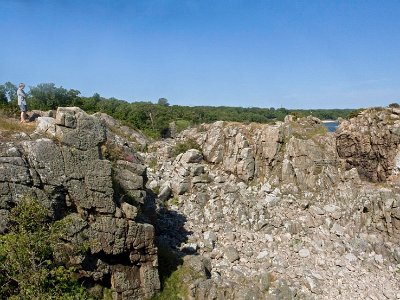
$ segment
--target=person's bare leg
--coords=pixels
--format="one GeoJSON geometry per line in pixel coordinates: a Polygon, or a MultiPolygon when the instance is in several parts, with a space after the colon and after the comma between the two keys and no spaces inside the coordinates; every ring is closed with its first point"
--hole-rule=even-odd
{"type": "Polygon", "coordinates": [[[25,121],[24,114],[26,113],[22,112],[21,113],[20,120],[21,118],[20,122],[23,123],[25,121]]]}

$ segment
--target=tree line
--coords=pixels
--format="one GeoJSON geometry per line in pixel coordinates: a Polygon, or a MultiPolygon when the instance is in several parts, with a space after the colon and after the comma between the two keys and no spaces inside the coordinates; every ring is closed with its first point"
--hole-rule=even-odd
{"type": "MultiPolygon", "coordinates": [[[[79,90],[72,89],[68,90],[62,87],[58,87],[53,83],[42,83],[35,86],[30,86],[27,98],[29,110],[52,110],[64,106],[77,106],[89,113],[102,112],[122,121],[126,124],[142,131],[151,137],[158,138],[168,135],[170,123],[174,121],[178,130],[194,125],[219,121],[229,121],[247,123],[253,122],[262,123],[272,123],[276,121],[282,121],[286,115],[291,114],[300,117],[311,115],[324,120],[331,119],[346,118],[352,113],[353,109],[330,109],[292,110],[284,108],[235,107],[223,106],[186,106],[170,105],[167,99],[161,98],[155,103],[148,101],[140,101],[130,102],[113,98],[105,98],[96,93],[90,97],[82,96],[79,90]]],[[[16,91],[18,87],[10,81],[0,85],[0,107],[10,112],[18,111],[16,91]]]]}

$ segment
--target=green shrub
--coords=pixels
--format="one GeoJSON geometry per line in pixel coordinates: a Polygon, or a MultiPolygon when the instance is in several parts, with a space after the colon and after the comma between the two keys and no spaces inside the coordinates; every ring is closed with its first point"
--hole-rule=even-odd
{"type": "Polygon", "coordinates": [[[19,117],[20,111],[20,109],[16,101],[14,101],[4,104],[5,103],[0,103],[0,110],[2,113],[3,114],[8,117],[12,117],[16,116],[19,117]]]}
{"type": "Polygon", "coordinates": [[[175,197],[174,197],[170,199],[169,199],[167,203],[168,206],[179,206],[179,199],[175,197]]]}
{"type": "Polygon", "coordinates": [[[11,210],[10,217],[9,232],[0,237],[0,299],[89,299],[85,289],[80,285],[76,279],[75,269],[54,262],[53,257],[54,246],[60,241],[59,239],[64,233],[66,229],[58,222],[51,222],[48,218],[48,210],[37,200],[26,196],[16,207],[11,210]]]}
{"type": "Polygon", "coordinates": [[[351,111],[346,117],[346,119],[349,119],[357,117],[362,111],[362,109],[358,109],[351,111]]]}
{"type": "Polygon", "coordinates": [[[177,257],[169,248],[159,247],[158,251],[159,263],[159,271],[162,290],[159,294],[153,297],[152,300],[171,300],[188,299],[189,297],[190,285],[200,278],[205,279],[204,274],[197,271],[189,264],[183,262],[183,260],[177,257]]]}
{"type": "Polygon", "coordinates": [[[158,164],[157,159],[155,158],[151,158],[149,162],[148,161],[148,165],[151,169],[156,170],[157,170],[158,164]]]}
{"type": "Polygon", "coordinates": [[[180,119],[175,121],[176,127],[177,132],[179,133],[188,128],[193,124],[190,121],[182,119],[180,119]]]}
{"type": "Polygon", "coordinates": [[[157,295],[152,298],[152,300],[173,300],[186,299],[188,290],[187,280],[189,280],[193,277],[194,278],[196,276],[192,276],[192,270],[187,267],[183,267],[183,260],[176,255],[172,250],[167,247],[159,246],[158,249],[159,273],[161,286],[161,292],[157,295]]]}
{"type": "Polygon", "coordinates": [[[160,246],[159,244],[157,254],[158,256],[159,266],[158,268],[161,286],[162,290],[163,288],[166,280],[170,277],[173,272],[177,270],[178,266],[180,266],[183,262],[172,250],[165,246],[160,246]]]}
{"type": "Polygon", "coordinates": [[[189,150],[192,149],[196,149],[200,151],[201,151],[201,148],[197,142],[193,139],[189,139],[185,141],[177,144],[175,147],[173,151],[173,155],[176,156],[177,156],[182,153],[184,153],[189,150]]]}
{"type": "Polygon", "coordinates": [[[195,278],[194,273],[191,269],[180,266],[177,270],[173,272],[169,278],[167,278],[164,284],[164,288],[161,293],[154,297],[153,296],[153,300],[173,300],[188,299],[188,291],[189,285],[186,281],[191,281],[192,278],[195,278]]]}

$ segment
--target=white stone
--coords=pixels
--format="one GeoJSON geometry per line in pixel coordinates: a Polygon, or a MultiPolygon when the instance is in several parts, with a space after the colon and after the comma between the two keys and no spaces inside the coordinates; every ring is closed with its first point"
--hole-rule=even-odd
{"type": "Polygon", "coordinates": [[[203,235],[204,239],[209,240],[214,242],[217,241],[218,238],[217,237],[215,233],[211,231],[205,231],[203,235]]]}
{"type": "Polygon", "coordinates": [[[272,188],[270,184],[268,182],[266,183],[261,187],[261,191],[269,193],[272,192],[272,188]]]}
{"type": "Polygon", "coordinates": [[[382,264],[384,261],[383,256],[381,255],[375,255],[374,258],[374,260],[378,263],[382,264]]]}
{"type": "Polygon", "coordinates": [[[265,240],[269,242],[273,242],[274,239],[272,235],[268,234],[265,234],[265,240]]]}
{"type": "Polygon", "coordinates": [[[158,182],[155,180],[151,180],[148,185],[149,188],[153,190],[154,189],[158,187],[158,182]]]}
{"type": "Polygon", "coordinates": [[[399,150],[395,157],[394,161],[395,165],[400,172],[400,148],[399,150]]]}
{"type": "Polygon", "coordinates": [[[305,258],[309,256],[310,255],[310,251],[308,249],[304,248],[299,251],[299,256],[303,258],[305,258]]]}
{"type": "Polygon", "coordinates": [[[345,255],[345,257],[349,262],[353,262],[357,260],[357,258],[354,254],[350,253],[349,253],[345,255]]]}
{"type": "Polygon", "coordinates": [[[326,205],[325,204],[324,209],[327,213],[332,213],[338,210],[340,210],[340,207],[337,206],[332,204],[328,204],[330,205],[326,205]]]}
{"type": "Polygon", "coordinates": [[[324,215],[325,212],[321,208],[316,206],[312,206],[310,209],[311,212],[316,215],[324,215]]]}
{"type": "Polygon", "coordinates": [[[257,256],[257,259],[263,259],[269,256],[269,252],[267,250],[263,250],[265,251],[261,251],[257,256]]]}

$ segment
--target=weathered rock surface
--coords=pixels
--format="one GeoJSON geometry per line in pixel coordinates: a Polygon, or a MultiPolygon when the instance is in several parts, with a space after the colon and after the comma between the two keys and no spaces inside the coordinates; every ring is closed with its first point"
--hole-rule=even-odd
{"type": "Polygon", "coordinates": [[[152,188],[160,188],[161,210],[167,210],[157,225],[164,245],[176,245],[184,253],[188,248],[211,261],[210,277],[193,282],[190,299],[369,299],[400,299],[399,257],[400,231],[399,217],[400,183],[397,176],[398,162],[397,119],[390,115],[397,114],[393,109],[379,112],[372,111],[361,115],[355,120],[343,122],[337,133],[326,133],[319,120],[310,117],[294,121],[290,118],[276,125],[244,124],[221,122],[206,124],[184,131],[174,139],[157,142],[149,147],[146,160],[154,166],[147,171],[152,188]],[[174,157],[174,146],[190,139],[196,141],[202,151],[192,150],[174,157]],[[349,142],[355,135],[372,144],[370,155],[359,154],[359,147],[349,142]],[[362,136],[357,125],[381,113],[386,125],[373,121],[367,123],[368,129],[362,136]],[[194,153],[203,159],[190,160],[182,158],[193,157],[194,153]],[[385,180],[384,184],[376,185],[368,181],[385,180]],[[380,136],[383,127],[385,134],[378,140],[372,136],[380,136]]]}
{"type": "Polygon", "coordinates": [[[362,112],[358,117],[342,122],[339,127],[337,133],[337,147],[339,156],[345,160],[348,168],[356,167],[361,178],[370,180],[374,182],[381,181],[385,181],[391,175],[399,172],[400,144],[400,110],[395,108],[390,109],[372,109],[362,112]]]}
{"type": "Polygon", "coordinates": [[[184,282],[187,288],[180,297],[184,299],[400,299],[400,190],[399,111],[395,109],[369,110],[350,120],[342,122],[336,133],[327,133],[320,121],[311,117],[295,120],[290,117],[274,125],[223,123],[205,124],[178,134],[175,139],[168,139],[152,143],[141,135],[103,114],[91,116],[76,108],[61,108],[54,119],[43,116],[38,119],[37,132],[31,136],[20,134],[0,144],[0,233],[6,230],[9,209],[26,193],[33,193],[51,210],[53,219],[67,218],[71,224],[69,241],[64,245],[88,243],[89,252],[71,257],[71,263],[79,266],[81,275],[95,282],[105,283],[113,288],[115,299],[148,298],[159,290],[155,244],[169,248],[183,257],[184,282]],[[194,139],[200,147],[174,155],[176,144],[194,139]],[[137,151],[146,148],[145,165],[137,151]],[[157,196],[157,212],[149,199],[157,196]]]}
{"type": "Polygon", "coordinates": [[[39,117],[36,132],[22,140],[10,137],[9,141],[2,141],[0,145],[0,232],[6,232],[8,212],[21,198],[28,194],[38,198],[50,209],[52,219],[68,219],[69,234],[63,247],[65,251],[79,247],[85,251],[71,252],[68,264],[77,267],[80,277],[86,277],[85,282],[93,284],[99,283],[112,289],[114,299],[148,299],[160,289],[157,267],[157,253],[154,241],[154,227],[148,223],[144,223],[141,211],[146,197],[146,168],[130,144],[114,134],[106,127],[103,116],[90,116],[78,108],[58,108],[55,118],[39,117]]]}

